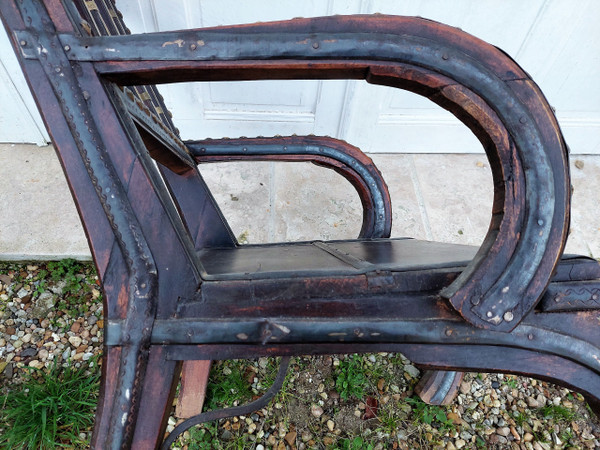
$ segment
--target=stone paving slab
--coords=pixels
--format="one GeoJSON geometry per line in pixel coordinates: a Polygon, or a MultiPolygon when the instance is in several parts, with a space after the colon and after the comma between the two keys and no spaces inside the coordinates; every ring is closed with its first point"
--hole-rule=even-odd
{"type": "Polygon", "coordinates": [[[0,144],[0,260],[55,260],[69,257],[83,260],[91,258],[86,239],[68,187],[57,157],[52,146],[39,147],[34,145],[14,144],[0,144]]]}
{"type": "MultiPolygon", "coordinates": [[[[213,191],[236,236],[242,241],[252,243],[315,239],[344,239],[357,237],[362,218],[359,199],[351,185],[333,171],[307,163],[237,163],[208,164],[201,166],[202,175],[213,191]]],[[[478,245],[486,233],[491,214],[492,184],[489,165],[484,155],[444,155],[379,154],[371,156],[382,172],[390,188],[393,210],[393,237],[405,236],[449,242],[478,245]]],[[[34,145],[0,144],[0,260],[47,260],[68,257],[84,260],[90,258],[87,242],[59,163],[52,146],[38,147],[34,145]]],[[[598,210],[600,186],[600,156],[577,156],[571,158],[572,183],[574,187],[571,232],[567,247],[568,252],[600,257],[600,214],[598,210]]]]}

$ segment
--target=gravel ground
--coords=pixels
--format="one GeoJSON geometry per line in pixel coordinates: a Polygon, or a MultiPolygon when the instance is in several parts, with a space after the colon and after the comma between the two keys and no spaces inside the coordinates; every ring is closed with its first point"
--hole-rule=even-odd
{"type": "MultiPolygon", "coordinates": [[[[216,448],[291,449],[325,448],[329,449],[496,448],[527,449],[600,448],[600,421],[592,414],[580,395],[548,383],[529,378],[498,374],[467,374],[460,388],[460,395],[450,407],[426,406],[413,395],[420,371],[400,354],[380,353],[356,356],[299,357],[294,359],[283,390],[269,406],[246,417],[237,417],[189,430],[176,448],[193,449],[216,448]]],[[[0,380],[3,393],[20,384],[27,367],[45,369],[54,363],[81,365],[102,351],[103,321],[101,307],[102,294],[92,265],[63,261],[58,263],[0,264],[0,380]]],[[[237,399],[250,400],[266,390],[276,371],[276,359],[261,358],[256,360],[217,362],[213,366],[207,404],[212,407],[231,405],[237,399]]],[[[171,430],[179,420],[172,416],[168,422],[171,430]]]]}

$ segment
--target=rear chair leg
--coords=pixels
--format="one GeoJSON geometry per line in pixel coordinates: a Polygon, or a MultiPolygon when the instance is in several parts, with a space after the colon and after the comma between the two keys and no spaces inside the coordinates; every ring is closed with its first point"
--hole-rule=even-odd
{"type": "Polygon", "coordinates": [[[437,371],[429,370],[424,372],[423,376],[415,388],[415,391],[424,402],[431,405],[448,405],[452,403],[456,397],[464,375],[464,372],[446,371],[437,371]]]}
{"type": "Polygon", "coordinates": [[[192,417],[201,413],[205,399],[211,365],[211,360],[202,360],[194,361],[190,360],[183,363],[181,379],[181,385],[175,414],[177,418],[186,419],[192,417]]]}

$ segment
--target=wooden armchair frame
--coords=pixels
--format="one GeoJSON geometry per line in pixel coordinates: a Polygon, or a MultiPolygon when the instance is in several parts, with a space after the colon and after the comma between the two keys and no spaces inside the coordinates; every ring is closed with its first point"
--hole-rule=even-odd
{"type": "MultiPolygon", "coordinates": [[[[82,219],[105,294],[106,329],[102,392],[93,442],[95,448],[157,448],[161,443],[182,361],[272,355],[399,351],[423,368],[520,373],[551,380],[584,393],[597,413],[600,401],[599,264],[586,257],[561,257],[568,232],[570,189],[566,147],[552,110],[531,78],[505,53],[459,30],[420,18],[377,16],[329,17],[250,25],[123,36],[126,30],[110,2],[100,2],[88,12],[68,1],[15,0],[0,3],[0,13],[55,146],[82,219]],[[405,89],[429,98],[458,117],[482,142],[491,165],[494,183],[494,204],[489,231],[480,249],[404,239],[387,239],[391,225],[389,195],[378,171],[359,150],[334,139],[313,137],[181,142],[152,84],[186,81],[278,79],[350,78],[405,89]],[[197,162],[240,159],[310,160],[338,170],[357,187],[365,212],[361,240],[239,246],[198,172],[197,162]],[[89,24],[109,18],[105,37],[89,24]]],[[[206,419],[206,415],[188,421],[182,428],[206,419]]],[[[212,419],[238,410],[208,415],[212,419]]]]}

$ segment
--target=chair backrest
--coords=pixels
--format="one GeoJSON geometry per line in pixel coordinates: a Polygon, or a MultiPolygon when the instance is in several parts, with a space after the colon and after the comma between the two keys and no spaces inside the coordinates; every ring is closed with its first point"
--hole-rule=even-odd
{"type": "MultiPolygon", "coordinates": [[[[48,53],[47,64],[29,60],[23,62],[24,69],[51,135],[78,208],[105,289],[108,316],[125,317],[125,310],[117,313],[116,309],[125,305],[121,286],[129,286],[121,274],[128,274],[132,279],[138,277],[141,271],[161,272],[161,284],[167,290],[179,285],[169,296],[172,300],[161,299],[159,315],[169,315],[178,298],[194,290],[200,281],[200,270],[196,250],[208,246],[235,246],[235,239],[198,171],[193,159],[180,139],[162,98],[154,85],[119,87],[100,79],[89,63],[72,65],[67,60],[68,46],[61,45],[62,51],[48,53]],[[172,274],[165,270],[170,266],[188,267],[188,274],[172,274]],[[187,259],[185,264],[174,262],[187,259]],[[138,261],[145,261],[143,268],[138,261]],[[191,280],[181,284],[182,279],[191,280]]],[[[57,35],[67,33],[83,36],[101,36],[129,33],[111,0],[76,2],[65,2],[65,9],[53,4],[44,5],[27,1],[19,13],[14,5],[6,5],[4,15],[14,29],[25,29],[21,15],[39,23],[40,34],[29,38],[31,46],[59,46],[57,35]]],[[[26,51],[27,45],[19,44],[26,51]]]]}
{"type": "MultiPolygon", "coordinates": [[[[190,158],[190,154],[179,137],[179,132],[172,120],[172,115],[155,85],[139,85],[120,87],[126,95],[122,100],[133,120],[145,146],[153,158],[159,162],[159,169],[173,191],[178,192],[177,186],[183,181],[165,172],[165,167],[178,174],[186,174],[189,178],[184,189],[190,189],[190,184],[197,184],[200,192],[205,190],[208,202],[203,205],[203,195],[194,199],[199,203],[189,206],[195,211],[202,205],[202,211],[209,216],[221,217],[219,210],[190,158]]],[[[89,1],[69,3],[72,11],[76,10],[79,15],[78,20],[74,20],[74,25],[78,26],[80,33],[92,36],[113,36],[131,34],[113,0],[91,0],[89,1]]],[[[224,219],[219,221],[210,228],[219,238],[207,238],[199,236],[200,230],[194,228],[189,230],[197,248],[209,245],[221,245],[230,246],[236,242],[224,219]],[[222,238],[227,235],[230,239],[222,238]]],[[[185,218],[187,225],[193,224],[198,215],[185,218]]],[[[181,197],[176,198],[180,201],[186,201],[181,197]]]]}

